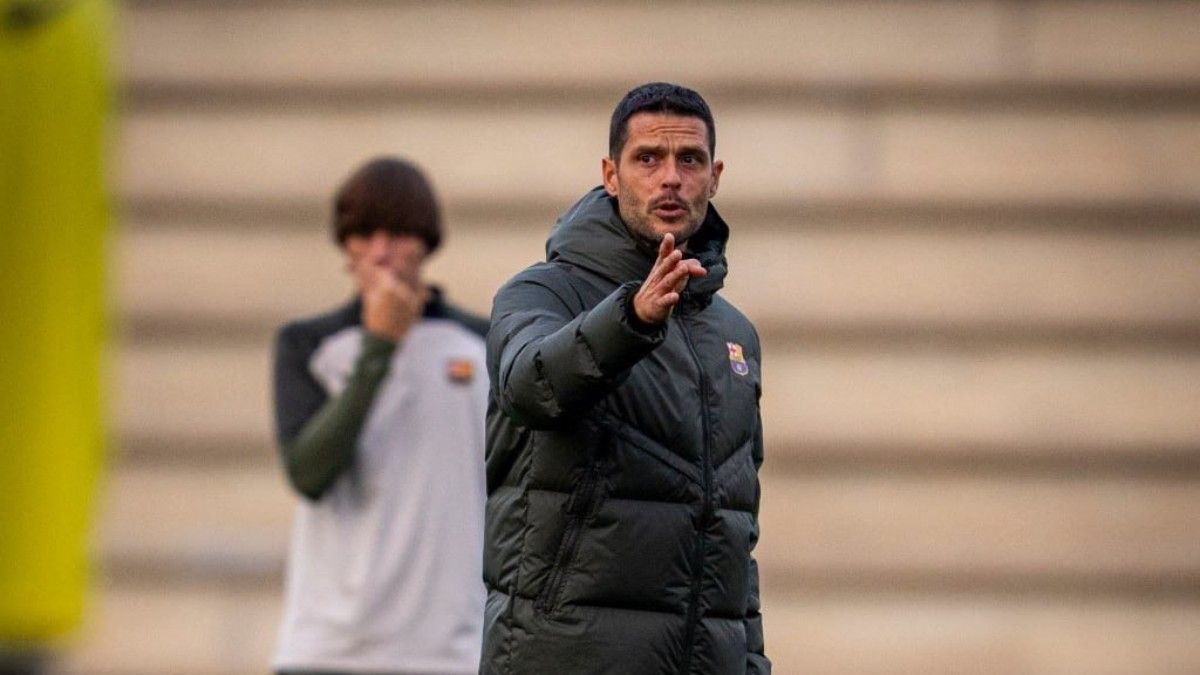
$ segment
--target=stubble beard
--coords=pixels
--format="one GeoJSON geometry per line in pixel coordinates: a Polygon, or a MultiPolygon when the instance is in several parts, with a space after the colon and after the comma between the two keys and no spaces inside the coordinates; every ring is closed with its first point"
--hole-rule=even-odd
{"type": "MultiPolygon", "coordinates": [[[[650,213],[646,203],[637,198],[630,190],[620,187],[618,191],[618,210],[627,229],[641,247],[655,252],[664,238],[665,233],[656,230],[651,221],[653,217],[650,213]]],[[[675,246],[680,248],[699,230],[707,210],[707,201],[703,199],[701,204],[689,203],[679,200],[689,208],[686,216],[687,228],[675,235],[675,246]]]]}

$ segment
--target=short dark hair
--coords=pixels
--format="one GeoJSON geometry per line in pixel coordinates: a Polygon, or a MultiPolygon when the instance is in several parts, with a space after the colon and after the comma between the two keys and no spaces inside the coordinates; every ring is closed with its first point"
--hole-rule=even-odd
{"type": "Polygon", "coordinates": [[[334,199],[332,234],[338,244],[343,245],[348,237],[356,235],[368,236],[379,230],[397,234],[414,235],[424,240],[430,253],[438,247],[442,239],[440,210],[432,189],[424,174],[413,163],[394,157],[377,157],[356,169],[338,190],[334,199]]]}
{"type": "Polygon", "coordinates": [[[707,131],[710,154],[715,155],[715,123],[708,104],[696,91],[680,85],[662,82],[654,82],[641,85],[629,91],[617,105],[613,112],[610,124],[609,141],[609,155],[614,161],[618,159],[628,137],[628,120],[636,114],[644,112],[658,112],[698,118],[704,121],[707,131]]]}

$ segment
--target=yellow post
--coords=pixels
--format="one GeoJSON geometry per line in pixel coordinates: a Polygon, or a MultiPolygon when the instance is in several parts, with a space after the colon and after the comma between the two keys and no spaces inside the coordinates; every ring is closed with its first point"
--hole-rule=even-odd
{"type": "Polygon", "coordinates": [[[80,622],[87,583],[89,516],[105,439],[101,394],[102,347],[105,340],[105,246],[109,207],[105,181],[106,121],[110,100],[108,64],[111,4],[101,0],[0,0],[0,645],[19,650],[50,645],[80,622]]]}

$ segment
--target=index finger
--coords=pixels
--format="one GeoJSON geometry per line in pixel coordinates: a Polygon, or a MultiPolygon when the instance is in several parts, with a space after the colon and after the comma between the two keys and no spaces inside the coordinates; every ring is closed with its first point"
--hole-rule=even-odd
{"type": "Polygon", "coordinates": [[[663,238],[660,244],[658,255],[659,260],[666,258],[674,249],[674,237],[672,233],[666,233],[663,238]]]}

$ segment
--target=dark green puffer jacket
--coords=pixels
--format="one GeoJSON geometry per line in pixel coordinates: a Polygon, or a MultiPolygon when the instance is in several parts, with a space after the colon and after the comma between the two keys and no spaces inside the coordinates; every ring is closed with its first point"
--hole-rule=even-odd
{"type": "Polygon", "coordinates": [[[763,457],[759,404],[761,374],[759,341],[750,321],[715,293],[723,286],[728,228],[713,208],[688,249],[708,269],[708,275],[691,281],[668,324],[649,333],[630,322],[630,301],[653,262],[654,253],[640,250],[619,219],[615,202],[597,187],[560,218],[547,243],[548,261],[528,268],[509,281],[495,297],[488,343],[488,364],[492,384],[488,420],[488,494],[484,576],[488,589],[481,673],[489,675],[727,675],[771,672],[763,651],[757,568],[751,554],[758,538],[759,467],[763,457]]]}

